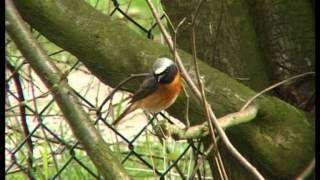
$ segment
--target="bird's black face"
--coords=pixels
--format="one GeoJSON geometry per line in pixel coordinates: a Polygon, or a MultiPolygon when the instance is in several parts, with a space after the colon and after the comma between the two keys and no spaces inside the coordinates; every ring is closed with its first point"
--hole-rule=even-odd
{"type": "Polygon", "coordinates": [[[173,61],[168,58],[164,57],[160,58],[159,58],[154,62],[153,67],[153,74],[157,81],[157,82],[166,84],[172,82],[177,74],[178,70],[176,65],[173,61]]]}
{"type": "Polygon", "coordinates": [[[178,71],[177,66],[175,64],[171,64],[173,65],[168,66],[163,72],[158,74],[154,73],[155,78],[156,78],[159,83],[166,84],[172,82],[175,78],[176,75],[178,71]]]}

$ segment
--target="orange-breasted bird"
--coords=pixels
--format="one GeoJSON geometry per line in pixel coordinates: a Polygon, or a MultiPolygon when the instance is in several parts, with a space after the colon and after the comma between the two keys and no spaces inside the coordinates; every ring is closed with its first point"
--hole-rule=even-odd
{"type": "Polygon", "coordinates": [[[112,124],[114,125],[119,122],[122,118],[131,112],[139,108],[149,111],[154,113],[159,112],[167,108],[174,103],[179,94],[181,90],[181,78],[180,73],[176,64],[170,59],[165,57],[162,57],[155,60],[150,73],[142,83],[139,88],[134,94],[131,99],[128,107],[124,111],[112,124]]]}

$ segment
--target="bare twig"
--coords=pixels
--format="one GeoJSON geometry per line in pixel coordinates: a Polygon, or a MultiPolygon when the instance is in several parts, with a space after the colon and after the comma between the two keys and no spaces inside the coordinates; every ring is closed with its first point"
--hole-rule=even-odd
{"type": "Polygon", "coordinates": [[[128,12],[132,3],[132,0],[129,0],[128,4],[126,8],[125,13],[128,14],[128,12]]]}
{"type": "Polygon", "coordinates": [[[212,150],[214,146],[213,143],[212,143],[205,152],[203,157],[201,158],[196,166],[193,170],[192,174],[190,175],[189,179],[193,179],[197,171],[203,163],[206,158],[208,155],[212,150]]]}
{"type": "MultiPolygon", "coordinates": [[[[174,42],[173,47],[174,51],[177,51],[177,36],[179,28],[181,27],[186,20],[186,17],[183,18],[178,24],[176,28],[175,28],[168,15],[164,12],[163,12],[173,31],[174,37],[174,42]]],[[[187,128],[191,127],[190,126],[189,115],[189,96],[186,90],[185,86],[183,86],[183,89],[186,96],[187,97],[186,102],[186,116],[187,128]]],[[[174,60],[176,63],[176,57],[174,53],[174,60]]],[[[200,171],[197,171],[200,178],[200,175],[201,177],[200,171]]],[[[193,143],[193,139],[189,139],[190,142],[193,143]]],[[[201,5],[203,1],[201,1],[200,3],[201,5]]],[[[197,9],[198,10],[200,5],[199,5],[197,9]]],[[[195,155],[194,148],[193,150],[193,151],[195,155]]],[[[214,142],[216,142],[215,140],[214,142]]],[[[218,166],[219,168],[219,165],[218,166]]]]}
{"type": "MultiPolygon", "coordinates": [[[[19,101],[17,102],[25,101],[25,99],[22,86],[21,83],[20,75],[17,72],[14,66],[7,60],[6,61],[8,69],[11,71],[13,78],[13,80],[15,84],[17,91],[19,99],[19,101]]],[[[27,122],[26,115],[26,109],[25,104],[21,104],[19,103],[20,106],[19,106],[21,117],[21,125],[23,129],[24,135],[24,137],[28,137],[30,133],[27,122]]],[[[34,147],[32,142],[31,139],[27,139],[28,155],[28,164],[29,168],[32,168],[33,166],[33,158],[32,160],[33,155],[33,151],[34,147]]]]}
{"type": "Polygon", "coordinates": [[[242,110],[243,110],[249,106],[254,100],[266,92],[279,86],[292,80],[305,76],[309,75],[313,75],[316,73],[314,72],[308,72],[294,76],[282,81],[270,86],[267,88],[261,91],[249,99],[246,103],[241,109],[242,110]]]}
{"type": "Polygon", "coordinates": [[[126,171],[123,167],[120,162],[113,154],[108,145],[97,131],[83,108],[78,105],[79,100],[72,91],[66,81],[61,81],[61,76],[63,76],[60,71],[52,62],[45,52],[34,39],[26,25],[19,14],[12,0],[5,0],[5,15],[7,23],[6,26],[6,30],[17,47],[26,58],[37,74],[42,77],[42,80],[48,89],[54,89],[52,92],[58,105],[63,113],[67,122],[69,123],[76,138],[78,138],[95,166],[105,179],[130,179],[126,171]]]}
{"type": "Polygon", "coordinates": [[[98,110],[96,111],[100,112],[105,104],[107,102],[113,97],[114,93],[115,93],[126,83],[131,80],[135,78],[141,77],[145,77],[149,75],[149,73],[143,73],[139,74],[132,74],[127,78],[121,82],[110,92],[108,96],[101,104],[98,110]]]}
{"type": "Polygon", "coordinates": [[[10,151],[8,151],[14,164],[16,164],[29,179],[36,179],[31,171],[25,168],[19,163],[18,162],[16,158],[15,154],[10,151]]]}
{"type": "MultiPolygon", "coordinates": [[[[169,34],[164,27],[160,20],[160,18],[154,6],[151,1],[152,0],[147,0],[147,2],[149,6],[154,17],[159,25],[160,30],[162,34],[163,34],[168,46],[172,53],[176,56],[177,60],[177,64],[179,67],[181,71],[183,77],[186,81],[190,88],[199,100],[201,100],[201,93],[187,72],[183,64],[180,56],[177,51],[174,51],[173,44],[169,34]]],[[[210,117],[211,118],[213,123],[216,128],[219,135],[222,141],[226,146],[226,147],[251,173],[255,175],[257,179],[264,179],[262,175],[258,172],[256,168],[247,161],[238,151],[231,143],[224,131],[219,125],[217,121],[216,117],[210,106],[208,104],[210,117]]]]}
{"type": "MultiPolygon", "coordinates": [[[[23,62],[19,65],[15,66],[14,71],[12,71],[10,76],[7,78],[6,77],[6,82],[10,81],[13,77],[15,74],[16,73],[27,63],[25,61],[21,61],[23,62]]],[[[6,62],[7,64],[5,65],[10,64],[10,62],[6,56],[6,62]]]]}
{"type": "MultiPolygon", "coordinates": [[[[174,40],[173,47],[174,51],[176,51],[176,47],[177,43],[176,42],[176,38],[179,28],[182,26],[186,19],[186,17],[183,18],[179,23],[176,28],[174,26],[168,15],[164,12],[163,13],[167,20],[173,31],[174,36],[174,40]]],[[[174,56],[173,58],[176,63],[176,58],[175,54],[173,54],[174,56]]]]}
{"type": "MultiPolygon", "coordinates": [[[[48,137],[47,141],[56,145],[65,145],[67,144],[55,138],[52,138],[48,137]]],[[[22,132],[21,130],[13,126],[7,125],[6,123],[5,127],[11,130],[13,134],[16,133],[17,133],[21,134],[22,132]]],[[[44,140],[44,137],[36,134],[34,133],[30,136],[33,138],[40,140],[44,140]]],[[[81,150],[85,150],[80,146],[78,146],[74,148],[81,150]]],[[[71,146],[72,146],[72,144],[68,144],[67,145],[71,146]]],[[[57,153],[60,154],[62,153],[57,153]]]]}
{"type": "Polygon", "coordinates": [[[186,98],[186,111],[185,118],[187,123],[186,126],[189,127],[190,125],[189,115],[189,111],[190,97],[185,87],[186,86],[183,86],[183,90],[185,94],[186,98]]]}
{"type": "Polygon", "coordinates": [[[218,147],[214,131],[214,127],[209,114],[208,109],[208,102],[207,102],[204,90],[204,85],[201,79],[198,63],[197,59],[196,42],[195,30],[196,26],[196,21],[200,8],[204,1],[202,0],[198,3],[198,4],[195,11],[194,16],[192,16],[192,24],[191,22],[192,29],[191,36],[192,46],[192,50],[193,58],[198,84],[199,89],[200,89],[203,107],[203,108],[205,112],[206,118],[209,125],[209,131],[211,136],[215,151],[214,152],[214,157],[215,161],[220,177],[222,180],[226,179],[227,180],[228,178],[225,169],[218,147]]]}
{"type": "Polygon", "coordinates": [[[315,158],[312,159],[312,160],[303,171],[296,179],[297,180],[305,180],[312,172],[313,170],[314,172],[315,166],[315,158]]]}
{"type": "MultiPolygon", "coordinates": [[[[59,171],[58,164],[56,157],[55,155],[54,157],[54,151],[52,147],[51,143],[49,143],[48,137],[44,127],[43,126],[43,122],[41,118],[39,118],[41,113],[39,113],[38,108],[37,102],[35,98],[36,96],[35,97],[34,79],[32,75],[32,70],[30,66],[28,67],[29,73],[29,77],[31,81],[30,82],[31,92],[33,101],[32,101],[34,106],[34,110],[35,114],[40,115],[33,118],[37,120],[39,124],[41,124],[40,128],[43,134],[44,139],[44,143],[49,147],[51,155],[52,155],[53,162],[54,168],[57,170],[55,171],[59,171]]],[[[59,180],[61,180],[61,175],[59,174],[58,176],[59,180]]],[[[48,158],[50,157],[45,157],[48,158]]]]}
{"type": "Polygon", "coordinates": [[[5,109],[5,111],[8,111],[16,108],[20,106],[25,106],[27,103],[32,101],[36,99],[44,98],[50,95],[50,92],[48,91],[44,93],[39,95],[36,97],[22,101],[18,101],[18,104],[11,106],[5,109]]]}

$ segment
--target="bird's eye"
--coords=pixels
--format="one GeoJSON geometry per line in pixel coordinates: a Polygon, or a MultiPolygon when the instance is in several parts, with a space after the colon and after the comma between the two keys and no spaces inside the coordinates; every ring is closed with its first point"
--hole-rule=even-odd
{"type": "Polygon", "coordinates": [[[161,76],[157,74],[153,73],[155,74],[153,74],[156,81],[159,82],[160,82],[161,76]]]}

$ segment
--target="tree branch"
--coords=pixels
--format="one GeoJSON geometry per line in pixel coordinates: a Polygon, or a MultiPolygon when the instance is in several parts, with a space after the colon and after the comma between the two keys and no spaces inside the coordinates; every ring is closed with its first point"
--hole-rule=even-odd
{"type": "MultiPolygon", "coordinates": [[[[14,0],[24,19],[33,27],[51,41],[74,55],[97,77],[104,83],[113,87],[131,74],[147,72],[155,59],[164,54],[170,54],[170,50],[160,44],[143,37],[130,29],[122,22],[114,20],[95,9],[83,1],[75,0],[61,0],[47,1],[33,0],[14,0]]],[[[296,176],[314,156],[314,129],[303,112],[277,98],[264,95],[254,100],[253,105],[257,105],[259,109],[257,117],[254,121],[234,127],[228,129],[228,135],[233,144],[261,170],[264,176],[269,179],[278,178],[291,178],[296,176]],[[283,165],[290,164],[290,166],[283,165]]],[[[204,76],[203,80],[208,101],[219,117],[232,112],[236,112],[244,105],[247,100],[257,93],[223,73],[211,67],[199,60],[199,68],[204,76]]],[[[189,111],[190,125],[201,124],[205,119],[203,112],[193,94],[189,92],[190,98],[190,107],[189,111]]],[[[185,118],[185,95],[181,94],[174,104],[168,109],[169,113],[184,122],[185,118]]],[[[189,74],[194,74],[192,56],[184,51],[178,50],[189,74]]],[[[134,92],[141,83],[133,82],[125,85],[126,89],[134,92]]]]}
{"type": "Polygon", "coordinates": [[[257,179],[264,179],[263,177],[255,167],[241,155],[239,151],[234,147],[223,130],[220,126],[214,113],[209,103],[203,98],[204,96],[201,92],[196,86],[187,72],[178,53],[174,48],[173,43],[168,32],[166,30],[162,24],[160,18],[155,9],[151,1],[152,0],[147,0],[149,6],[156,20],[157,21],[161,31],[164,36],[169,47],[175,56],[178,63],[179,68],[181,71],[182,75],[193,92],[200,101],[202,100],[205,105],[205,109],[209,110],[210,119],[208,119],[209,124],[210,126],[211,122],[212,122],[218,133],[222,141],[226,146],[227,148],[249,171],[256,176],[257,179]]]}
{"type": "MultiPolygon", "coordinates": [[[[192,139],[201,138],[205,136],[209,135],[210,130],[209,132],[208,122],[205,122],[200,125],[198,125],[192,126],[186,129],[183,129],[176,125],[168,123],[166,120],[162,120],[164,121],[160,121],[157,125],[157,134],[160,136],[171,136],[176,140],[181,140],[192,139]],[[161,135],[163,131],[164,135],[161,135]]],[[[256,118],[257,112],[257,108],[253,106],[251,106],[240,112],[231,113],[218,119],[217,119],[221,127],[224,129],[243,123],[244,123],[248,122],[256,118]]]]}
{"type": "Polygon", "coordinates": [[[33,38],[31,34],[28,30],[11,0],[6,0],[6,6],[5,10],[6,20],[6,30],[21,52],[28,61],[32,67],[49,89],[51,89],[55,99],[58,105],[64,114],[67,121],[70,125],[75,135],[81,143],[89,156],[99,171],[104,177],[106,179],[129,179],[128,175],[119,161],[112,153],[108,146],[89,120],[90,119],[81,106],[79,106],[79,100],[78,100],[65,80],[61,80],[61,73],[33,38]]]}

